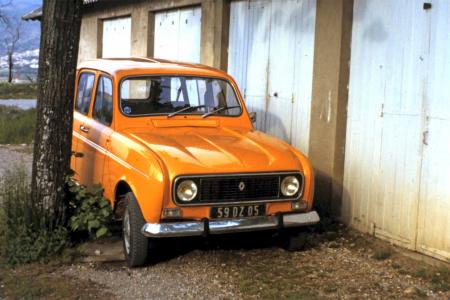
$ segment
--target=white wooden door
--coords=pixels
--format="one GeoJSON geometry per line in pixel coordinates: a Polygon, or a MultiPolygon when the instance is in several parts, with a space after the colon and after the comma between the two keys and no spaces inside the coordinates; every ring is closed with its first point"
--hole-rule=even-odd
{"type": "Polygon", "coordinates": [[[123,18],[118,18],[106,20],[103,21],[103,29],[102,52],[102,57],[107,58],[130,57],[131,53],[131,17],[125,17],[123,18]]]}
{"type": "Polygon", "coordinates": [[[265,131],[291,143],[307,154],[309,134],[309,116],[311,100],[315,13],[316,4],[315,0],[288,0],[284,1],[266,0],[251,0],[249,1],[236,1],[231,3],[229,54],[228,72],[235,78],[244,96],[249,110],[257,112],[257,119],[256,128],[265,131]]]}
{"type": "Polygon", "coordinates": [[[155,58],[158,58],[197,63],[200,63],[200,48],[201,26],[201,7],[194,7],[196,8],[191,8],[159,12],[155,14],[155,29],[154,52],[155,58]]]}
{"type": "Polygon", "coordinates": [[[431,9],[427,11],[431,22],[429,28],[429,39],[428,77],[426,89],[426,103],[424,107],[424,125],[422,138],[424,141],[421,180],[417,250],[445,260],[450,261],[450,3],[446,0],[433,0],[431,9]]]}
{"type": "Polygon", "coordinates": [[[433,1],[431,9],[424,9],[423,1],[355,0],[353,23],[352,44],[344,185],[343,218],[354,227],[406,247],[424,252],[449,253],[450,241],[449,209],[450,162],[446,157],[450,148],[448,140],[450,135],[448,123],[450,112],[450,106],[445,103],[450,95],[445,79],[450,77],[449,46],[448,5],[442,8],[444,1],[433,1]]]}

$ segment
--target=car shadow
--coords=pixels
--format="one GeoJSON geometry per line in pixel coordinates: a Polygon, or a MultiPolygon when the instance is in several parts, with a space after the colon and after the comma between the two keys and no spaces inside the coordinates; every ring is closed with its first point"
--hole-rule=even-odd
{"type": "MultiPolygon", "coordinates": [[[[198,237],[170,238],[157,240],[155,255],[153,260],[149,261],[149,264],[155,264],[174,259],[188,254],[196,250],[205,252],[221,250],[228,251],[238,250],[245,251],[267,249],[274,249],[281,248],[287,250],[286,243],[286,231],[280,231],[273,230],[269,231],[251,232],[216,235],[210,235],[206,237],[198,237]]],[[[304,250],[317,246],[317,243],[311,243],[309,238],[305,245],[304,250]]],[[[306,228],[302,230],[311,234],[311,240],[314,231],[313,228],[306,228]]]]}
{"type": "MultiPolygon", "coordinates": [[[[283,249],[288,250],[285,243],[286,239],[285,231],[270,230],[272,231],[266,231],[212,235],[204,237],[185,237],[156,239],[152,239],[151,248],[152,253],[151,258],[148,262],[148,266],[170,261],[185,256],[194,251],[200,251],[206,253],[214,251],[245,251],[269,249],[283,249]]],[[[113,269],[125,267],[125,262],[122,247],[121,237],[119,232],[114,232],[114,236],[107,241],[102,243],[91,243],[90,249],[86,261],[96,262],[99,267],[103,269],[113,269]],[[94,252],[100,250],[101,255],[95,255],[94,252]]],[[[307,241],[303,250],[307,250],[318,247],[324,242],[336,239],[338,237],[325,232],[317,226],[313,226],[295,230],[305,232],[307,237],[307,241]]]]}

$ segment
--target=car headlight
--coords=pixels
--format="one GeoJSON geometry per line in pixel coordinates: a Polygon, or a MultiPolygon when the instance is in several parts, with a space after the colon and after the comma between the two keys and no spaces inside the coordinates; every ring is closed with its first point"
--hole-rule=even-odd
{"type": "Polygon", "coordinates": [[[179,200],[187,202],[191,201],[196,197],[198,190],[197,186],[194,181],[190,180],[184,180],[178,185],[177,190],[177,196],[179,200]]]}
{"type": "Polygon", "coordinates": [[[294,176],[288,176],[284,178],[283,179],[281,183],[281,191],[283,195],[289,197],[294,195],[298,192],[300,187],[300,183],[298,179],[294,176]]]}

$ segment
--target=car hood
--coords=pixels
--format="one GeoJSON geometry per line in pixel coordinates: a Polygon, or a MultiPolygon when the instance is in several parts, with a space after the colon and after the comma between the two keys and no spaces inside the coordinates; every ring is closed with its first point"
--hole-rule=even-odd
{"type": "Polygon", "coordinates": [[[181,174],[262,172],[297,170],[302,169],[299,161],[288,144],[268,135],[258,131],[226,128],[176,127],[178,128],[159,128],[155,130],[131,129],[124,131],[127,135],[143,144],[156,154],[167,168],[171,177],[181,174]]]}

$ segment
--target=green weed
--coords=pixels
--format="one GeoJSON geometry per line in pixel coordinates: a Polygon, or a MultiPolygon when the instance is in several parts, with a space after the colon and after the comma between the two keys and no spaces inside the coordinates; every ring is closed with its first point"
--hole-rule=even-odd
{"type": "Polygon", "coordinates": [[[32,143],[34,137],[36,118],[36,109],[32,108],[33,109],[23,110],[14,107],[0,106],[0,144],[28,144],[32,143]]]}
{"type": "Polygon", "coordinates": [[[0,98],[3,99],[36,99],[37,95],[37,84],[27,83],[20,84],[14,83],[8,83],[4,82],[6,83],[0,83],[0,98]]]}

